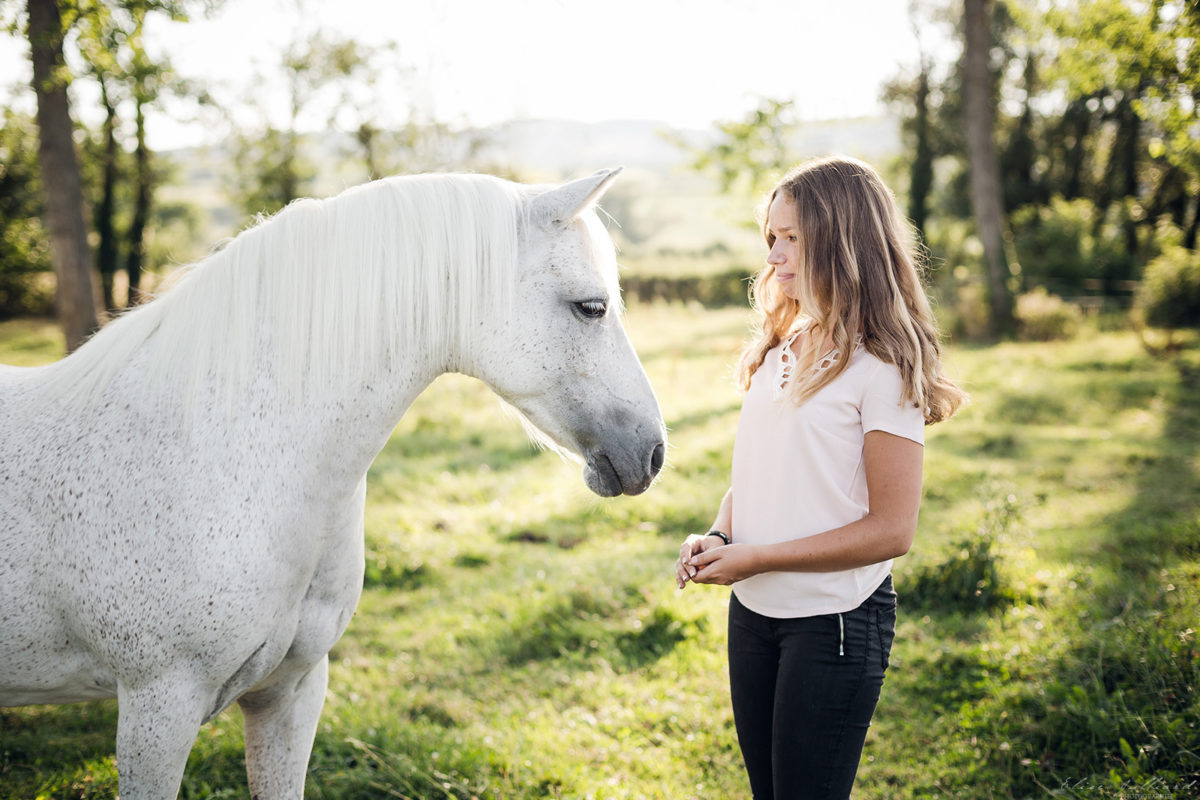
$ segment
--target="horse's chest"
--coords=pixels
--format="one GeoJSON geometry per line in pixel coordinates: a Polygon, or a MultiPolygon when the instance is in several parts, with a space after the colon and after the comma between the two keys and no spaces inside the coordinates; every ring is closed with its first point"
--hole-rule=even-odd
{"type": "Polygon", "coordinates": [[[324,655],[341,636],[359,600],[363,578],[363,540],[360,532],[356,537],[342,541],[340,547],[327,553],[313,577],[301,602],[299,622],[290,652],[302,657],[307,652],[307,660],[314,661],[324,655]]]}
{"type": "Polygon", "coordinates": [[[269,627],[259,629],[259,636],[245,643],[246,659],[224,683],[212,710],[211,717],[242,695],[265,692],[291,685],[325,657],[344,631],[352,615],[361,591],[363,566],[362,555],[362,537],[360,532],[357,536],[338,540],[322,554],[315,572],[305,588],[297,592],[286,613],[272,612],[269,627]]]}
{"type": "Polygon", "coordinates": [[[293,577],[289,604],[295,611],[294,623],[289,619],[283,620],[274,634],[288,640],[289,653],[311,661],[326,653],[341,634],[359,599],[363,576],[363,539],[360,515],[352,515],[350,521],[343,521],[336,530],[319,539],[313,568],[293,577]]]}

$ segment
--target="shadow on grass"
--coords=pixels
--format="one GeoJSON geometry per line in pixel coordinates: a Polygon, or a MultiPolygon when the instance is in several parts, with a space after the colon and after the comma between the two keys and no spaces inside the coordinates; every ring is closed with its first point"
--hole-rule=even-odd
{"type": "Polygon", "coordinates": [[[1072,601],[1077,622],[1056,633],[1066,639],[1042,678],[1007,696],[1003,709],[994,703],[966,722],[980,737],[999,738],[1024,760],[1001,754],[988,757],[998,771],[1007,772],[1015,797],[1063,787],[1067,797],[1125,797],[1152,787],[1155,798],[1194,797],[1200,790],[1200,654],[1194,629],[1200,616],[1200,493],[1195,472],[1200,433],[1200,362],[1194,355],[1174,361],[1170,385],[1157,384],[1153,395],[1144,387],[1123,393],[1130,402],[1144,403],[1157,396],[1164,403],[1162,436],[1150,444],[1155,456],[1138,461],[1135,500],[1099,525],[1089,593],[1078,593],[1072,601]]]}
{"type": "MultiPolygon", "coordinates": [[[[503,541],[522,544],[549,546],[564,550],[571,550],[590,541],[612,541],[638,525],[620,512],[610,512],[606,507],[600,507],[593,513],[568,512],[551,515],[534,525],[526,523],[509,525],[507,530],[502,529],[497,533],[503,541]]],[[[706,531],[712,518],[710,508],[675,506],[656,508],[652,522],[653,528],[661,537],[680,541],[689,534],[706,531]]]]}
{"type": "Polygon", "coordinates": [[[111,773],[117,723],[117,706],[114,700],[57,706],[36,706],[19,709],[0,709],[0,798],[7,800],[25,800],[43,795],[55,798],[81,797],[87,783],[95,783],[97,773],[111,773]],[[72,791],[71,785],[78,783],[80,788],[72,791]]]}
{"type": "Polygon", "coordinates": [[[536,661],[559,659],[570,661],[589,661],[603,659],[621,669],[636,669],[663,658],[704,624],[698,619],[683,619],[669,608],[651,604],[632,586],[621,591],[599,594],[589,589],[578,589],[561,596],[538,611],[532,617],[515,620],[511,627],[497,638],[496,647],[506,662],[514,666],[536,661]]]}

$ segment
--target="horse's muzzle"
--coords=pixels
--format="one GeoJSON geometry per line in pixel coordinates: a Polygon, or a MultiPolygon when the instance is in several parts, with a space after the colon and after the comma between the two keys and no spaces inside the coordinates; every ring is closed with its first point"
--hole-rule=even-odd
{"type": "Polygon", "coordinates": [[[637,495],[646,491],[660,472],[665,458],[665,442],[658,440],[648,448],[642,448],[639,454],[611,454],[599,449],[591,450],[586,454],[583,474],[586,485],[595,493],[604,497],[614,497],[622,494],[637,495]]]}

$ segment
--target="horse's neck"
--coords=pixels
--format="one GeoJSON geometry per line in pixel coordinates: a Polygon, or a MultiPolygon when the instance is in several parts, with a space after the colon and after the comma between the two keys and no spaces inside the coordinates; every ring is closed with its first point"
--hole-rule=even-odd
{"type": "MultiPolygon", "coordinates": [[[[211,468],[270,472],[311,486],[314,493],[332,498],[353,491],[401,418],[416,397],[443,371],[417,354],[390,368],[374,370],[346,385],[302,386],[299,394],[272,372],[270,351],[258,349],[249,382],[231,391],[215,374],[199,386],[183,392],[177,386],[142,384],[145,374],[137,362],[129,364],[110,388],[111,396],[96,411],[105,418],[128,397],[137,397],[141,430],[151,445],[157,429],[174,432],[181,449],[198,451],[198,457],[211,468]]],[[[97,420],[93,424],[118,424],[118,420],[97,420]]]]}
{"type": "Polygon", "coordinates": [[[311,457],[327,475],[335,473],[357,481],[364,476],[370,464],[386,443],[392,431],[418,395],[441,373],[441,369],[414,358],[388,371],[381,371],[346,386],[331,386],[303,396],[299,401],[276,383],[264,391],[274,394],[266,399],[265,407],[275,409],[275,443],[283,453],[291,452],[295,457],[311,457]]]}
{"type": "Polygon", "coordinates": [[[326,467],[356,481],[365,476],[368,468],[387,442],[393,430],[416,398],[437,376],[438,371],[429,370],[407,375],[392,375],[385,381],[357,386],[349,393],[334,397],[312,408],[309,414],[301,414],[301,427],[321,443],[317,457],[326,467]]]}

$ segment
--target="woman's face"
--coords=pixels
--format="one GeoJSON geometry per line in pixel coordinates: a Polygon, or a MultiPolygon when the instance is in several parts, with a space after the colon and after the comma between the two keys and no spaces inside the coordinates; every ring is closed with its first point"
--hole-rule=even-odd
{"type": "Polygon", "coordinates": [[[798,299],[797,272],[799,268],[799,236],[798,217],[795,205],[790,197],[781,192],[775,196],[768,210],[767,226],[769,233],[773,235],[775,240],[767,256],[767,263],[774,268],[774,276],[784,294],[793,299],[798,299]]]}

